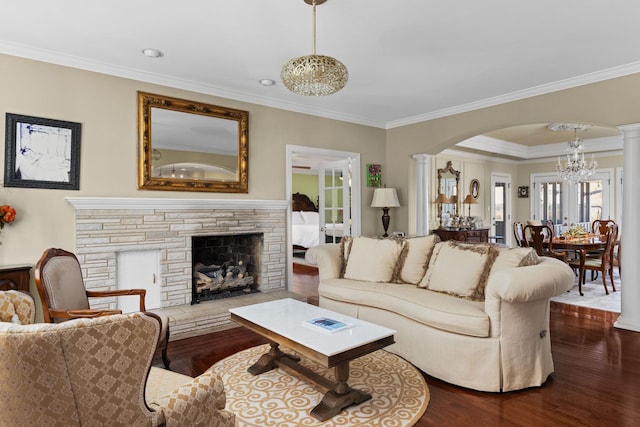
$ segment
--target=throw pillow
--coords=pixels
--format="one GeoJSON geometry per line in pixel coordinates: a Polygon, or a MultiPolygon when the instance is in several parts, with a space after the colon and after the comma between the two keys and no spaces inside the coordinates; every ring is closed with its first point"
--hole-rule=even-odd
{"type": "Polygon", "coordinates": [[[436,243],[440,242],[439,235],[433,234],[428,236],[411,238],[406,239],[406,243],[402,253],[398,262],[400,269],[398,277],[393,281],[401,283],[407,283],[417,285],[421,281],[425,274],[436,243]]]}
{"type": "Polygon", "coordinates": [[[0,322],[12,322],[16,323],[15,320],[17,318],[14,306],[12,302],[11,302],[9,298],[3,298],[0,302],[0,322]]]}
{"type": "Polygon", "coordinates": [[[403,241],[392,239],[382,239],[361,237],[357,237],[352,240],[346,263],[344,278],[348,279],[373,282],[391,282],[396,264],[404,245],[403,241]]]}
{"type": "Polygon", "coordinates": [[[340,243],[340,251],[341,263],[340,278],[344,278],[349,252],[351,248],[351,244],[353,239],[351,236],[343,236],[340,243]]]}
{"type": "Polygon", "coordinates": [[[300,213],[304,222],[304,224],[315,225],[319,224],[319,216],[318,212],[308,211],[300,211],[300,213]]]}
{"type": "Polygon", "coordinates": [[[292,214],[292,222],[291,220],[292,225],[300,225],[304,224],[304,220],[301,212],[299,211],[293,211],[292,214]]]}
{"type": "Polygon", "coordinates": [[[436,244],[426,273],[419,285],[430,290],[444,293],[471,300],[484,301],[484,289],[492,266],[499,252],[494,245],[481,243],[465,243],[452,240],[436,244]]]}
{"type": "Polygon", "coordinates": [[[539,260],[534,248],[518,247],[514,248],[499,248],[498,255],[492,267],[491,272],[492,273],[508,268],[512,268],[522,266],[534,265],[538,264],[539,260]]]}

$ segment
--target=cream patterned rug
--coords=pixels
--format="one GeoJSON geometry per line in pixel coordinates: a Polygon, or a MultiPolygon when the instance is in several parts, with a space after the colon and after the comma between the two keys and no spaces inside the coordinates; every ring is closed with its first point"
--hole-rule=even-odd
{"type": "MultiPolygon", "coordinates": [[[[355,406],[348,407],[339,414],[324,422],[318,421],[309,414],[311,410],[323,396],[309,384],[287,373],[279,368],[256,376],[249,374],[246,369],[270,348],[268,344],[244,350],[218,362],[213,366],[224,382],[227,400],[225,408],[235,413],[238,427],[291,426],[412,426],[426,410],[429,400],[429,390],[421,373],[407,361],[384,350],[380,350],[352,361],[350,365],[349,385],[372,394],[372,399],[355,406]]],[[[304,358],[300,363],[333,380],[333,369],[326,369],[304,358]]]]}
{"type": "Polygon", "coordinates": [[[614,268],[614,279],[616,292],[612,292],[612,286],[607,276],[609,295],[606,295],[600,274],[597,279],[591,281],[591,271],[587,271],[587,278],[586,283],[582,286],[583,296],[579,294],[577,277],[575,278],[573,287],[570,291],[551,298],[551,301],[614,312],[621,313],[621,289],[622,285],[617,268],[614,268]]]}

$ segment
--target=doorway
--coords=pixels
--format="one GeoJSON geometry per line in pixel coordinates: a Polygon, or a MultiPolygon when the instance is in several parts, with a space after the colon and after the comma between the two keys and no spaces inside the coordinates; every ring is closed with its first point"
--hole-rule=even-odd
{"type": "Polygon", "coordinates": [[[511,222],[511,197],[510,193],[511,187],[511,175],[507,174],[491,173],[491,230],[490,232],[495,238],[498,243],[503,243],[508,246],[511,246],[511,234],[509,225],[511,222]]]}
{"type": "MultiPolygon", "coordinates": [[[[357,236],[361,234],[361,227],[360,153],[349,152],[293,145],[286,145],[286,166],[288,172],[286,178],[286,195],[289,205],[287,212],[288,221],[287,228],[288,277],[292,278],[293,270],[293,245],[291,239],[292,234],[291,205],[294,182],[294,175],[313,176],[317,183],[314,193],[309,195],[311,200],[316,202],[318,210],[322,215],[323,220],[319,222],[319,233],[323,239],[320,243],[326,240],[327,235],[336,235],[326,227],[333,229],[341,223],[345,234],[357,236]]],[[[289,281],[289,291],[293,284],[289,281]]]]}

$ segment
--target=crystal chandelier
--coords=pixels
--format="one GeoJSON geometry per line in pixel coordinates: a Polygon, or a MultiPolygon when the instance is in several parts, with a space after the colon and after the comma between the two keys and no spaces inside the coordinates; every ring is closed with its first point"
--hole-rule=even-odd
{"type": "Polygon", "coordinates": [[[281,78],[284,85],[291,91],[297,94],[307,96],[323,96],[330,95],[342,89],[346,84],[348,80],[348,72],[346,67],[338,60],[328,56],[316,55],[316,6],[325,2],[327,0],[304,0],[306,4],[311,4],[313,8],[313,54],[309,55],[293,58],[284,65],[281,72],[281,78]]]}
{"type": "MultiPolygon", "coordinates": [[[[568,142],[569,146],[567,149],[567,162],[563,165],[558,156],[558,163],[556,167],[559,176],[568,181],[575,183],[582,182],[595,173],[595,169],[597,166],[597,162],[592,158],[588,164],[585,160],[583,150],[583,141],[577,137],[577,133],[578,129],[589,129],[584,125],[570,125],[573,126],[574,134],[574,140],[568,142]]],[[[559,129],[551,129],[554,130],[561,130],[559,129]]]]}

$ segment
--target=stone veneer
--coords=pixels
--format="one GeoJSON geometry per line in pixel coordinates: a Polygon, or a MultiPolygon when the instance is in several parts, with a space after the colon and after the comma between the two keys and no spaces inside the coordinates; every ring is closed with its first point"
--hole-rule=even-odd
{"type": "MultiPolygon", "coordinates": [[[[259,290],[268,291],[286,290],[286,223],[287,201],[278,201],[187,199],[128,198],[97,198],[74,197],[66,199],[76,210],[76,254],[79,260],[87,289],[100,290],[117,289],[117,275],[116,254],[120,251],[158,250],[160,262],[161,308],[189,305],[191,301],[192,265],[191,244],[193,235],[233,234],[238,233],[263,233],[263,252],[261,257],[259,290]]],[[[92,308],[116,308],[115,298],[103,302],[91,301],[92,308]]]]}

